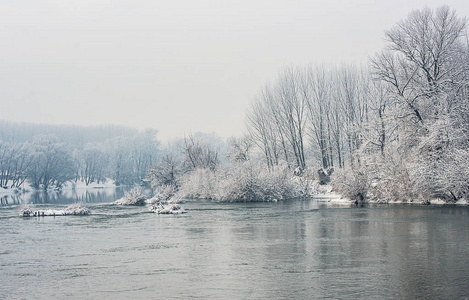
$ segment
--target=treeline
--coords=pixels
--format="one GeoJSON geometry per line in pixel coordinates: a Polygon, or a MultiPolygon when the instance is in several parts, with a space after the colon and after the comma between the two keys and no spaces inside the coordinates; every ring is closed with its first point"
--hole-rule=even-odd
{"type": "Polygon", "coordinates": [[[359,201],[370,199],[382,201],[399,200],[409,201],[439,198],[449,201],[467,199],[469,191],[469,101],[469,50],[466,21],[445,5],[435,10],[427,8],[411,12],[408,17],[386,32],[386,48],[371,58],[368,67],[346,66],[310,65],[303,67],[289,67],[280,71],[275,82],[265,86],[252,104],[247,115],[248,128],[253,140],[262,151],[265,163],[270,169],[283,162],[291,168],[304,169],[308,166],[320,166],[325,169],[335,167],[334,186],[337,191],[359,201]]]}
{"type": "Polygon", "coordinates": [[[68,181],[75,181],[82,180],[87,185],[94,182],[102,182],[109,178],[117,185],[140,183],[145,178],[147,169],[155,163],[158,152],[159,143],[156,139],[156,131],[151,129],[141,132],[121,126],[91,127],[19,124],[0,122],[0,187],[20,187],[26,182],[36,189],[61,188],[68,181]]]}
{"type": "Polygon", "coordinates": [[[129,127],[117,125],[84,126],[68,125],[57,125],[30,123],[24,122],[22,123],[0,120],[0,139],[5,142],[16,143],[31,141],[36,135],[54,135],[61,141],[74,148],[82,148],[89,143],[97,143],[118,137],[128,137],[138,135],[138,130],[129,127]]]}

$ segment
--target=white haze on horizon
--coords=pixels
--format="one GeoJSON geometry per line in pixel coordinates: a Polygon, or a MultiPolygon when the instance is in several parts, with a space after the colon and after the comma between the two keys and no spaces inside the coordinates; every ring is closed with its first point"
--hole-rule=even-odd
{"type": "Polygon", "coordinates": [[[187,0],[165,1],[83,0],[79,1],[45,0],[8,0],[0,2],[0,119],[23,122],[86,125],[117,124],[142,129],[148,127],[158,129],[158,138],[165,140],[198,131],[209,133],[214,132],[223,137],[238,135],[243,132],[245,112],[250,102],[264,84],[274,79],[280,67],[313,63],[366,63],[367,58],[383,47],[384,32],[406,16],[412,9],[433,8],[447,4],[461,16],[469,17],[469,7],[466,0],[440,1],[376,1],[370,0],[348,1],[288,1],[284,0],[240,1],[187,0]]]}

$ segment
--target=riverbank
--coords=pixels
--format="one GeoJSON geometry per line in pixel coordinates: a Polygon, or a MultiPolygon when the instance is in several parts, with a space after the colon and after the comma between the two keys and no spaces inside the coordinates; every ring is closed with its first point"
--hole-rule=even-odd
{"type": "MultiPolygon", "coordinates": [[[[410,201],[404,201],[400,200],[394,201],[384,201],[378,200],[366,199],[361,203],[368,204],[405,204],[428,205],[450,205],[465,206],[469,206],[469,204],[465,199],[461,199],[454,203],[448,203],[441,199],[432,199],[424,201],[420,200],[416,200],[410,199],[410,201]]],[[[313,198],[321,201],[325,201],[337,204],[354,204],[357,202],[333,191],[333,187],[329,184],[327,185],[320,185],[318,188],[318,192],[313,198]]]]}

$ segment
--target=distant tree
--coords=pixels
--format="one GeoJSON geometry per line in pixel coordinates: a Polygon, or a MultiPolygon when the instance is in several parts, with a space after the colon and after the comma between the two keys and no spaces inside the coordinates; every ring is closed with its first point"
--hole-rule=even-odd
{"type": "Polygon", "coordinates": [[[182,149],[183,141],[176,141],[171,143],[167,146],[161,150],[156,162],[152,167],[148,169],[147,174],[145,181],[149,183],[150,187],[155,190],[156,189],[163,186],[171,186],[177,188],[179,185],[179,181],[180,177],[183,173],[183,157],[181,149],[182,149]]]}
{"type": "Polygon", "coordinates": [[[79,175],[86,185],[88,185],[94,182],[104,182],[106,179],[107,172],[109,161],[109,156],[99,145],[93,144],[88,144],[79,154],[79,175]]]}
{"type": "Polygon", "coordinates": [[[30,147],[30,143],[26,142],[27,143],[19,143],[14,145],[14,153],[12,158],[10,161],[11,172],[10,179],[10,187],[17,187],[17,188],[21,187],[27,178],[27,171],[29,167],[32,162],[32,159],[30,147]]]}
{"type": "Polygon", "coordinates": [[[135,176],[136,180],[140,181],[144,179],[147,174],[147,170],[151,167],[156,163],[159,152],[159,143],[156,138],[157,131],[152,129],[147,129],[134,137],[133,142],[133,146],[132,153],[131,157],[133,162],[135,172],[135,176]]]}
{"type": "Polygon", "coordinates": [[[8,185],[9,179],[11,175],[12,169],[11,161],[13,157],[14,153],[12,145],[9,143],[4,142],[0,140],[0,187],[7,187],[8,185]]]}
{"type": "Polygon", "coordinates": [[[156,138],[156,131],[148,129],[132,137],[119,137],[108,140],[104,143],[105,152],[109,154],[110,176],[117,185],[130,185],[136,183],[141,183],[146,176],[148,169],[156,163],[159,150],[159,143],[156,138]]]}
{"type": "Polygon", "coordinates": [[[73,178],[74,172],[72,160],[70,151],[64,144],[59,142],[57,137],[52,135],[41,135],[34,137],[31,146],[31,162],[27,168],[28,179],[33,187],[37,189],[41,188],[46,189],[53,187],[61,188],[65,182],[73,178]]]}

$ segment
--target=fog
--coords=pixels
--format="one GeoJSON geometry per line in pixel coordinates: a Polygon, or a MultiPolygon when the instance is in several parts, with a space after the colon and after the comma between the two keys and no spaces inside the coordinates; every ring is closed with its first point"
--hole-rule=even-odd
{"type": "Polygon", "coordinates": [[[339,62],[366,63],[368,57],[383,47],[384,31],[408,15],[411,10],[448,4],[462,16],[469,16],[469,8],[466,1],[334,1],[191,1],[187,0],[169,1],[97,1],[93,0],[71,1],[7,1],[0,2],[0,120],[85,125],[118,124],[142,129],[148,127],[157,129],[159,139],[165,140],[198,131],[214,132],[224,137],[240,134],[244,129],[245,112],[251,100],[263,84],[272,80],[278,69],[284,66],[310,63],[335,63],[339,62]]]}

